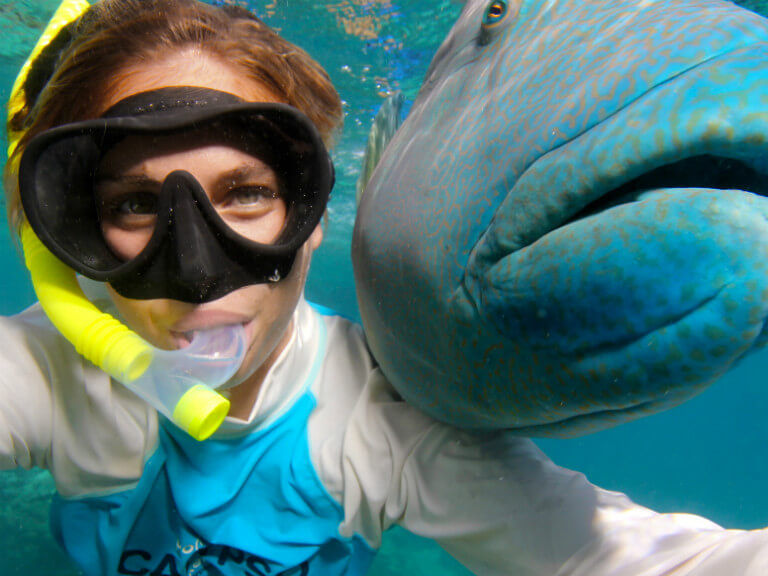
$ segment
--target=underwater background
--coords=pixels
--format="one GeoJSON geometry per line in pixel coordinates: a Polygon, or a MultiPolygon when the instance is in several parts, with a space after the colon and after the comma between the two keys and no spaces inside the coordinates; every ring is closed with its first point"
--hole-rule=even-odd
{"type": "MultiPolygon", "coordinates": [[[[605,488],[626,492],[638,503],[659,510],[698,513],[730,528],[756,528],[768,525],[768,458],[765,447],[768,440],[768,352],[753,355],[701,395],[678,408],[606,431],[578,439],[537,442],[557,464],[584,472],[591,481],[605,488]]],[[[308,298],[358,319],[349,253],[355,209],[355,187],[372,118],[387,95],[399,89],[412,101],[434,53],[461,10],[461,2],[445,0],[335,0],[320,2],[305,0],[256,0],[235,2],[253,9],[263,20],[310,53],[328,70],[344,101],[346,120],[334,153],[338,179],[329,208],[329,224],[323,245],[315,257],[307,290],[308,298]]],[[[37,470],[0,473],[0,576],[17,575],[75,576],[78,572],[58,550],[48,532],[48,504],[53,487],[46,473],[37,470]]],[[[59,2],[55,0],[0,0],[0,100],[6,102],[14,77],[59,2]]],[[[469,574],[434,544],[393,529],[369,574],[374,576],[436,573],[450,575],[469,574]]],[[[35,301],[23,263],[3,221],[0,228],[0,314],[14,314],[35,301]]],[[[739,4],[768,14],[766,0],[744,0],[739,4]]],[[[0,160],[5,159],[5,135],[0,141],[0,160]]]]}

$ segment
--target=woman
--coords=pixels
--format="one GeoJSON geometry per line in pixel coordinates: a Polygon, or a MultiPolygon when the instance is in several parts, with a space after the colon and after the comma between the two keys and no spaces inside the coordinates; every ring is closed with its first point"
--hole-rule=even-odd
{"type": "Polygon", "coordinates": [[[435,540],[477,574],[577,575],[766,573],[765,534],[727,532],[703,519],[684,515],[658,515],[588,483],[583,476],[554,466],[530,441],[501,433],[466,434],[433,421],[401,401],[375,367],[358,328],[339,318],[320,314],[301,297],[311,256],[322,240],[321,218],[334,176],[325,148],[342,119],[339,99],[320,66],[242,9],[212,7],[190,0],[101,0],[60,31],[31,68],[8,121],[14,150],[5,175],[10,219],[16,226],[28,221],[50,250],[85,277],[92,302],[111,312],[158,349],[188,349],[199,333],[241,327],[246,350],[221,389],[231,405],[228,417],[210,439],[200,443],[174,423],[177,414],[151,399],[147,403],[81,357],[37,306],[1,322],[3,376],[0,381],[0,468],[39,466],[50,470],[57,483],[51,522],[58,541],[86,574],[364,574],[385,530],[395,524],[435,540]]]}

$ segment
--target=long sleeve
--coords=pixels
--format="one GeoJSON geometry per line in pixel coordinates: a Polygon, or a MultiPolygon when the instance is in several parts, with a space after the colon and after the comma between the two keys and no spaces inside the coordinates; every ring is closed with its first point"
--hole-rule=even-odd
{"type": "Polygon", "coordinates": [[[505,432],[465,433],[433,421],[400,400],[380,375],[375,371],[351,418],[344,443],[341,479],[346,520],[341,532],[362,534],[374,548],[380,544],[381,532],[396,523],[421,536],[432,538],[477,575],[553,576],[720,576],[727,574],[762,576],[768,573],[768,531],[729,531],[701,517],[683,514],[659,514],[633,503],[623,494],[603,490],[589,483],[583,475],[554,465],[531,441],[505,432]]]}
{"type": "Polygon", "coordinates": [[[32,310],[16,316],[0,318],[0,413],[0,470],[18,467],[29,468],[35,466],[46,468],[49,462],[52,426],[52,404],[50,383],[55,371],[52,356],[56,356],[56,338],[50,329],[46,330],[44,323],[37,321],[41,318],[32,310]]]}

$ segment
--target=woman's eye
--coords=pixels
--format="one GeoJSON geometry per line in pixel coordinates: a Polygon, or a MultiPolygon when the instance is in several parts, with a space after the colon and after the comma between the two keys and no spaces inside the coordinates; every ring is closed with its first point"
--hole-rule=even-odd
{"type": "Polygon", "coordinates": [[[140,215],[156,215],[157,211],[157,195],[150,193],[136,193],[126,197],[122,198],[117,201],[113,207],[113,211],[123,216],[140,215]]]}
{"type": "Polygon", "coordinates": [[[231,191],[229,195],[229,204],[233,206],[240,206],[245,207],[257,205],[275,200],[279,197],[278,193],[270,188],[262,186],[249,186],[245,187],[239,187],[231,191]]]}
{"type": "Polygon", "coordinates": [[[128,229],[140,227],[153,226],[156,219],[158,207],[158,195],[151,192],[130,192],[102,200],[100,207],[100,217],[104,225],[128,229]]]}

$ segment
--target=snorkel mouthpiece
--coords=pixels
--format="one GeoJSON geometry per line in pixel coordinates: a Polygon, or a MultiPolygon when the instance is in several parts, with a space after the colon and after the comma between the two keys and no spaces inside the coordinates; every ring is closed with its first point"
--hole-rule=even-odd
{"type": "Polygon", "coordinates": [[[112,316],[99,310],[84,294],[73,271],[51,254],[37,237],[29,225],[24,225],[21,237],[26,262],[38,300],[49,319],[78,352],[138,395],[197,440],[205,440],[217,430],[228,412],[230,403],[214,390],[233,376],[242,362],[245,352],[245,336],[243,326],[237,325],[197,332],[189,346],[181,350],[167,351],[155,348],[112,316]]]}
{"type": "Polygon", "coordinates": [[[237,370],[242,362],[246,350],[244,330],[241,325],[230,325],[213,329],[196,332],[190,344],[185,349],[169,351],[152,348],[152,362],[141,375],[129,382],[123,382],[192,436],[200,441],[207,438],[217,430],[227,414],[231,403],[214,390],[229,380],[237,370]]]}

